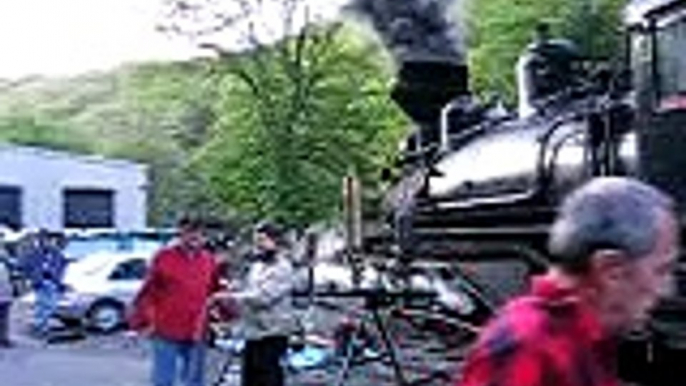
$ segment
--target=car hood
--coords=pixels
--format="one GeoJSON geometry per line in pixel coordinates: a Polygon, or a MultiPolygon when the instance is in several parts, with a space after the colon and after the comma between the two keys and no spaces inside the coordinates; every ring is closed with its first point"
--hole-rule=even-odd
{"type": "Polygon", "coordinates": [[[106,282],[107,276],[107,272],[104,268],[96,270],[83,270],[75,266],[74,269],[68,269],[64,276],[63,283],[67,286],[74,289],[79,289],[96,286],[99,284],[101,286],[106,282]]]}
{"type": "Polygon", "coordinates": [[[68,290],[81,293],[98,293],[102,292],[106,290],[106,282],[97,278],[81,277],[72,277],[71,280],[65,280],[64,283],[67,286],[68,290]]]}

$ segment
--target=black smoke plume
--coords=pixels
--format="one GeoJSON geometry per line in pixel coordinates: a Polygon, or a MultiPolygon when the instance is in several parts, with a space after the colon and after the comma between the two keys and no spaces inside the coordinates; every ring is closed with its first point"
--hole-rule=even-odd
{"type": "Polygon", "coordinates": [[[460,8],[463,0],[354,0],[348,10],[368,21],[380,36],[382,40],[392,53],[397,62],[418,60],[425,61],[446,61],[458,63],[463,63],[465,55],[463,29],[461,25],[454,16],[460,8]]]}

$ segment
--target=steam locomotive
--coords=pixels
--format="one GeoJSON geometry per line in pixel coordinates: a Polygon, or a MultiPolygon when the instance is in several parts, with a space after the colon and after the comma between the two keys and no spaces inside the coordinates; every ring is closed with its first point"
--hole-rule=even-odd
{"type": "MultiPolygon", "coordinates": [[[[408,60],[400,64],[392,98],[415,123],[416,129],[406,142],[399,164],[399,176],[386,197],[387,232],[369,242],[371,249],[394,244],[396,256],[408,260],[434,259],[452,261],[496,259],[504,256],[526,262],[528,271],[545,267],[545,243],[548,227],[562,196],[592,177],[614,175],[633,176],[656,185],[668,192],[682,205],[686,202],[686,0],[634,0],[627,5],[624,12],[626,56],[622,69],[592,69],[571,41],[550,38],[543,33],[527,47],[516,66],[519,101],[517,113],[508,113],[495,104],[481,104],[471,95],[468,85],[468,67],[462,63],[433,60],[408,60]]],[[[655,313],[651,334],[629,341],[623,352],[631,362],[628,376],[648,384],[656,381],[655,375],[679,372],[678,362],[686,356],[686,264],[678,273],[679,292],[675,297],[665,301],[655,313]]],[[[686,220],[686,207],[681,206],[680,217],[686,220]]]]}

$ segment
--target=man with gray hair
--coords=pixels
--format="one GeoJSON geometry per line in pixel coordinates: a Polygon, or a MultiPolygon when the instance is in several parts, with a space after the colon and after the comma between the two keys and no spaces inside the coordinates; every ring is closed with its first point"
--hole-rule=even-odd
{"type": "Polygon", "coordinates": [[[549,246],[551,266],[547,274],[533,279],[531,292],[513,300],[488,324],[472,349],[457,385],[468,386],[498,385],[503,386],[614,386],[619,384],[615,371],[614,337],[643,323],[661,296],[668,294],[672,286],[672,272],[679,250],[679,230],[672,200],[658,189],[636,180],[626,178],[606,177],[591,180],[566,198],[550,231],[549,246]]]}

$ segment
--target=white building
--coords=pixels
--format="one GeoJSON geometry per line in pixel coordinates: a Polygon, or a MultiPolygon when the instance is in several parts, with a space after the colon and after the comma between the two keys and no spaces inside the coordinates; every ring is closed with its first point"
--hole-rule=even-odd
{"type": "Polygon", "coordinates": [[[71,228],[105,227],[126,230],[143,229],[146,224],[146,208],[147,170],[145,165],[123,160],[109,159],[97,156],[86,156],[39,148],[0,144],[0,225],[30,228],[44,228],[52,230],[71,228]]]}

